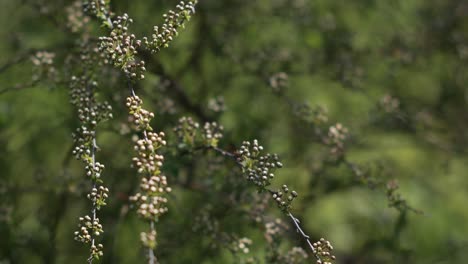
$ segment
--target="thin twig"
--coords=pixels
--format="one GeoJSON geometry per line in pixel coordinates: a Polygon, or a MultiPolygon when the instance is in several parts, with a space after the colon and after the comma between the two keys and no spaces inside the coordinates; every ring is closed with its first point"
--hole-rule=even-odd
{"type": "Polygon", "coordinates": [[[32,81],[27,83],[17,84],[11,87],[4,88],[0,90],[0,94],[3,94],[10,91],[18,91],[22,90],[36,87],[37,84],[39,84],[40,80],[34,80],[32,81]]]}
{"type": "Polygon", "coordinates": [[[300,226],[300,222],[296,217],[292,215],[292,213],[288,211],[288,215],[292,220],[296,227],[296,229],[302,236],[304,238],[311,249],[314,255],[317,260],[321,260],[320,256],[318,255],[316,250],[311,241],[310,240],[310,236],[309,236],[304,232],[300,226]]]}
{"type": "MultiPolygon", "coordinates": [[[[151,247],[148,247],[148,264],[156,264],[157,262],[157,260],[153,250],[151,247]]],[[[133,88],[133,86],[130,79],[127,79],[128,88],[129,88],[131,96],[136,98],[136,94],[133,88]]],[[[152,234],[155,230],[154,221],[151,221],[150,224],[150,230],[152,234]]],[[[148,138],[146,129],[144,130],[143,131],[143,135],[145,140],[148,141],[148,138]]]]}
{"type": "MultiPolygon", "coordinates": [[[[321,257],[318,255],[317,251],[310,240],[310,236],[306,234],[303,230],[300,225],[300,221],[289,211],[286,211],[287,215],[290,217],[294,224],[296,228],[296,229],[306,241],[310,248],[313,254],[317,260],[322,261],[321,257]]],[[[240,166],[243,170],[243,164],[237,159],[237,155],[234,153],[232,153],[217,147],[209,147],[209,149],[211,149],[217,152],[226,157],[228,157],[234,160],[238,166],[240,166]]],[[[270,192],[270,193],[274,193],[274,192],[268,189],[266,190],[270,192]]]]}

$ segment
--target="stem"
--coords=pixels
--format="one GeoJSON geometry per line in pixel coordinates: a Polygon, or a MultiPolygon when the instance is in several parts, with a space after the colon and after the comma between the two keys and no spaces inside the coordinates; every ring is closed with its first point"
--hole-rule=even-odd
{"type": "MultiPolygon", "coordinates": [[[[310,236],[305,233],[302,229],[300,225],[300,221],[289,211],[286,211],[287,215],[290,217],[294,224],[296,228],[296,229],[306,241],[312,251],[313,254],[317,260],[322,261],[320,257],[317,253],[317,251],[310,240],[310,236]]],[[[236,164],[242,168],[243,168],[243,164],[238,161],[237,158],[236,154],[234,153],[229,152],[217,147],[209,147],[209,148],[214,150],[224,156],[233,159],[236,163],[236,164]]],[[[272,192],[271,190],[267,189],[268,191],[272,192]]]]}
{"type": "Polygon", "coordinates": [[[312,243],[311,244],[310,238],[311,237],[306,234],[305,233],[300,226],[300,222],[296,217],[292,215],[292,213],[288,211],[288,215],[292,220],[294,224],[296,227],[296,229],[302,236],[306,241],[313,253],[316,259],[321,261],[321,259],[312,243]]]}
{"type": "MultiPolygon", "coordinates": [[[[148,264],[153,264],[157,263],[157,259],[154,253],[154,252],[153,248],[149,247],[148,248],[148,264]]],[[[132,84],[130,80],[127,75],[127,81],[129,90],[132,97],[136,97],[136,94],[133,88],[132,84]]],[[[150,221],[150,231],[152,234],[155,230],[154,221],[150,221]]],[[[145,140],[148,140],[147,133],[146,129],[144,130],[143,131],[143,135],[145,140]]]]}
{"type": "MultiPolygon", "coordinates": [[[[156,259],[153,249],[149,247],[148,250],[148,260],[149,258],[148,263],[150,264],[154,264],[156,263],[156,259]]],[[[150,226],[151,232],[153,232],[155,230],[154,223],[155,222],[151,221],[150,226]]]]}
{"type": "MultiPolygon", "coordinates": [[[[95,154],[97,147],[96,141],[96,137],[94,136],[93,138],[91,152],[92,161],[93,169],[95,166],[95,154]]],[[[92,220],[93,226],[96,219],[96,201],[93,201],[92,210],[92,220]]],[[[91,245],[92,249],[95,245],[95,238],[94,234],[92,234],[91,245]]],[[[88,263],[92,264],[91,263],[93,262],[93,255],[91,255],[89,259],[88,257],[88,263]]],[[[93,180],[93,184],[92,189],[96,188],[96,182],[97,181],[93,180]]]]}

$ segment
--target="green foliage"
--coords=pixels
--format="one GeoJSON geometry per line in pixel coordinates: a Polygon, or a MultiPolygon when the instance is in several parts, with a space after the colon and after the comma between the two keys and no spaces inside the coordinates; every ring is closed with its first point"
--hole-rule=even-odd
{"type": "Polygon", "coordinates": [[[468,157],[465,149],[468,142],[467,108],[468,6],[464,0],[333,1],[271,0],[144,1],[101,0],[83,1],[21,1],[5,0],[0,3],[0,83],[0,263],[84,263],[135,263],[157,261],[164,263],[310,263],[317,261],[339,263],[463,263],[467,257],[468,213],[466,209],[468,157]],[[79,223],[75,239],[89,244],[84,246],[72,239],[79,223]]]}

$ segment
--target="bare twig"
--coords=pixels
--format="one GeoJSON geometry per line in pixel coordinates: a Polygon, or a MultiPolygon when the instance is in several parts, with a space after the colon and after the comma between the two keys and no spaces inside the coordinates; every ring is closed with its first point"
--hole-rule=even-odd
{"type": "Polygon", "coordinates": [[[11,87],[7,87],[0,90],[0,94],[3,94],[10,91],[18,91],[26,89],[28,89],[36,87],[37,84],[39,84],[40,80],[33,80],[33,81],[26,83],[17,84],[11,87]]]}

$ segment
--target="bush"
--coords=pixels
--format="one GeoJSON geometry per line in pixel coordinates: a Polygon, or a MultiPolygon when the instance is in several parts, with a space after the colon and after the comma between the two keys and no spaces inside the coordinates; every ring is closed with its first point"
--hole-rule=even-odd
{"type": "Polygon", "coordinates": [[[467,131],[467,80],[464,76],[468,59],[467,4],[463,1],[398,1],[389,3],[368,1],[239,0],[137,1],[82,0],[72,1],[4,1],[2,11],[0,81],[0,166],[2,174],[0,181],[0,263],[340,263],[461,263],[465,258],[468,212],[464,210],[467,131]]]}

